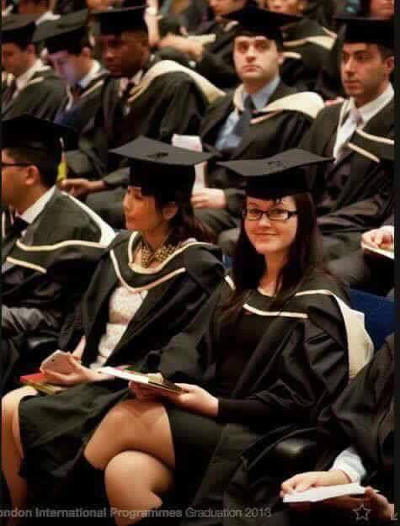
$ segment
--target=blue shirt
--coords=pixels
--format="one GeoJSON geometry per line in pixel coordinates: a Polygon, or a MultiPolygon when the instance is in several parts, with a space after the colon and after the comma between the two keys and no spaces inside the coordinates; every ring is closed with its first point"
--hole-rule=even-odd
{"type": "MultiPolygon", "coordinates": [[[[233,131],[240,117],[235,108],[229,115],[225,122],[220,129],[215,145],[218,151],[230,150],[236,148],[242,139],[240,136],[235,135],[233,131]]],[[[266,106],[271,96],[278,86],[280,82],[280,78],[279,75],[257,92],[250,95],[254,106],[258,110],[260,110],[266,106]]],[[[242,98],[243,102],[249,94],[244,90],[242,98]]]]}

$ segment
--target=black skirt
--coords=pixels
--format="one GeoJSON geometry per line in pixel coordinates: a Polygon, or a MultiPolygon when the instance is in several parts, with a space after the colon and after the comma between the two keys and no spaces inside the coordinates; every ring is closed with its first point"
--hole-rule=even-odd
{"type": "Polygon", "coordinates": [[[199,485],[219,440],[223,426],[211,418],[182,410],[172,405],[168,404],[166,407],[170,424],[173,441],[175,456],[175,484],[180,506],[190,502],[199,485]]]}

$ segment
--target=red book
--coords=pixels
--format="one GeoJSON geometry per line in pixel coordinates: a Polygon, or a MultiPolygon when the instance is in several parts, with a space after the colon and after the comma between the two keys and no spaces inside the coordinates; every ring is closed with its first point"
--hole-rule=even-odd
{"type": "Polygon", "coordinates": [[[43,373],[41,372],[20,376],[20,382],[26,385],[30,385],[39,391],[43,392],[47,394],[56,394],[66,389],[66,387],[57,385],[51,384],[46,381],[43,373]]]}

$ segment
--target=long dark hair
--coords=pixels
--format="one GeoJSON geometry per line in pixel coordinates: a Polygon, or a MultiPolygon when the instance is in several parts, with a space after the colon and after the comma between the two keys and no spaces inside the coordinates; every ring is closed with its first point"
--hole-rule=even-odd
{"type": "Polygon", "coordinates": [[[152,193],[157,208],[160,212],[168,203],[173,202],[177,204],[178,210],[174,217],[170,220],[171,232],[169,240],[172,244],[177,244],[188,238],[194,237],[198,241],[216,243],[216,236],[210,228],[195,216],[194,212],[188,192],[177,189],[172,192],[158,191],[155,189],[152,193]]]}
{"type": "MultiPolygon", "coordinates": [[[[299,289],[302,283],[315,271],[329,274],[325,267],[323,259],[322,240],[317,223],[315,209],[311,195],[307,193],[301,193],[293,196],[296,205],[298,222],[295,238],[289,250],[287,262],[282,269],[278,278],[277,292],[271,305],[271,310],[279,310],[299,289]]],[[[242,221],[240,233],[233,258],[232,271],[232,276],[235,288],[223,309],[223,318],[233,317],[237,316],[243,304],[251,290],[257,289],[261,278],[266,270],[266,264],[264,256],[256,252],[247,235],[242,221]]]]}

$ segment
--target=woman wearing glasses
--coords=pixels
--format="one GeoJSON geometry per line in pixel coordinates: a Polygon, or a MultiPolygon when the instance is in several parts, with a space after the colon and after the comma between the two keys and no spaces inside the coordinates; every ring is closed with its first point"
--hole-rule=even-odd
{"type": "MultiPolygon", "coordinates": [[[[223,495],[235,470],[241,466],[240,454],[247,450],[252,460],[252,443],[262,444],[261,453],[269,445],[287,436],[313,427],[321,410],[335,399],[347,384],[350,375],[355,374],[366,362],[371,352],[370,341],[360,321],[346,305],[342,291],[334,279],[327,274],[322,265],[318,231],[312,202],[301,167],[324,159],[299,150],[291,150],[269,159],[225,163],[227,167],[248,178],[246,205],[232,273],[221,287],[214,309],[211,323],[201,339],[186,341],[188,353],[191,345],[196,347],[204,367],[203,385],[180,384],[185,392],[178,394],[155,395],[149,388],[130,385],[133,397],[118,404],[111,409],[88,440],[84,454],[95,481],[104,476],[108,500],[115,512],[115,521],[119,526],[141,521],[147,510],[159,508],[166,497],[174,488],[181,503],[191,501],[203,510],[228,508],[223,495]]],[[[246,507],[253,495],[247,494],[246,483],[253,484],[250,472],[246,472],[244,488],[246,507]]],[[[281,480],[276,480],[271,495],[278,500],[281,480]]],[[[185,519],[202,523],[201,512],[185,519]]]]}

